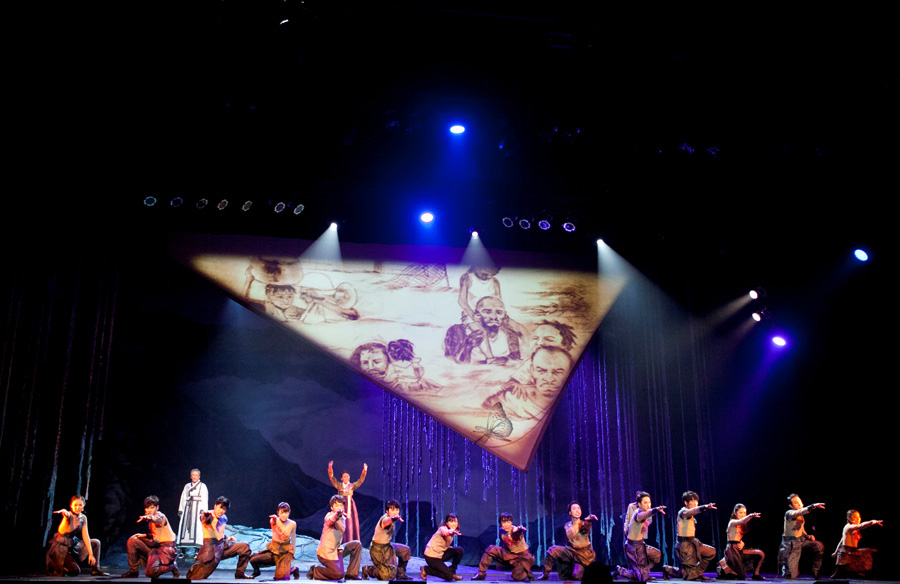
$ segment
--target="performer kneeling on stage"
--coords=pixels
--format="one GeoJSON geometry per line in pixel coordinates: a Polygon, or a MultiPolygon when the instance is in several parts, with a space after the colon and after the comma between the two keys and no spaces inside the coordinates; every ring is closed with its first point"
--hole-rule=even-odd
{"type": "Polygon", "coordinates": [[[277,508],[277,514],[268,516],[272,533],[272,539],[265,549],[254,554],[250,559],[250,563],[253,569],[252,577],[255,578],[261,574],[260,566],[276,566],[274,580],[287,580],[292,574],[295,579],[299,578],[299,569],[295,567],[292,570],[291,563],[294,557],[296,538],[296,522],[290,519],[290,505],[285,502],[280,502],[277,508]]]}
{"type": "Polygon", "coordinates": [[[852,509],[847,512],[847,524],[843,527],[842,537],[833,555],[836,559],[835,571],[831,579],[862,578],[867,578],[872,570],[874,549],[864,548],[859,548],[858,544],[861,537],[860,531],[875,525],[883,525],[883,520],[872,520],[862,523],[859,511],[852,509]]]}
{"type": "Polygon", "coordinates": [[[544,562],[542,580],[547,580],[551,571],[556,563],[557,572],[561,580],[581,580],[583,573],[583,569],[593,562],[595,558],[595,553],[591,546],[590,537],[592,522],[598,518],[592,514],[581,520],[582,510],[578,502],[572,501],[567,508],[571,519],[565,526],[565,530],[568,546],[553,546],[548,549],[544,562]]]}
{"type": "Polygon", "coordinates": [[[788,496],[789,510],[785,513],[783,537],[778,556],[778,562],[785,578],[797,578],[799,574],[799,563],[804,550],[813,555],[812,568],[812,574],[814,578],[818,578],[818,573],[822,563],[824,552],[824,545],[815,539],[813,535],[806,533],[804,516],[814,509],[820,508],[824,509],[824,503],[817,503],[804,507],[802,501],[798,495],[792,494],[788,496]]]}
{"type": "Polygon", "coordinates": [[[626,556],[628,563],[628,569],[616,566],[616,575],[627,579],[643,582],[648,581],[651,567],[660,561],[661,553],[659,549],[646,545],[645,540],[652,522],[652,515],[659,513],[665,514],[665,506],[651,507],[651,499],[649,493],[641,491],[636,494],[638,509],[631,517],[628,528],[625,549],[626,556]]]}
{"type": "Polygon", "coordinates": [[[507,513],[500,513],[498,520],[501,530],[500,538],[501,546],[491,545],[485,551],[480,562],[478,574],[472,580],[485,580],[487,570],[492,563],[512,569],[512,578],[516,581],[532,581],[534,577],[531,571],[535,561],[534,557],[529,553],[527,541],[525,539],[526,528],[522,526],[514,526],[512,516],[507,513]]]}
{"type": "Polygon", "coordinates": [[[747,530],[747,525],[751,519],[760,517],[760,513],[747,513],[747,507],[739,503],[734,508],[727,529],[727,545],[724,556],[725,563],[730,572],[727,576],[735,579],[746,580],[745,562],[749,561],[753,563],[753,573],[751,577],[754,580],[766,580],[759,573],[765,557],[763,550],[746,547],[743,538],[747,530]]]}
{"type": "Polygon", "coordinates": [[[400,503],[395,500],[389,500],[385,505],[385,514],[378,520],[370,545],[370,556],[374,565],[362,568],[362,574],[364,578],[374,578],[380,580],[411,580],[406,573],[406,568],[411,556],[410,548],[404,545],[392,542],[396,522],[404,522],[400,515],[400,503]]]}
{"type": "Polygon", "coordinates": [[[99,570],[100,547],[100,541],[96,539],[91,539],[88,532],[87,517],[83,512],[85,505],[85,499],[79,495],[74,495],[70,501],[70,510],[62,509],[52,512],[63,516],[57,531],[50,543],[46,556],[46,571],[49,576],[76,576],[81,572],[78,563],[86,560],[91,568],[93,576],[106,576],[110,575],[99,570]]]}
{"type": "Polygon", "coordinates": [[[237,542],[235,537],[225,537],[225,527],[227,520],[225,513],[230,506],[230,502],[225,496],[221,496],[216,500],[213,510],[203,510],[200,514],[204,534],[203,545],[198,552],[194,563],[185,576],[191,580],[208,578],[215,570],[221,560],[236,556],[239,558],[235,573],[235,579],[248,579],[252,578],[244,573],[250,558],[250,549],[248,544],[243,542],[237,542]]]}
{"type": "Polygon", "coordinates": [[[330,511],[325,517],[321,538],[316,553],[321,566],[312,566],[307,574],[308,579],[325,580],[339,580],[345,577],[343,558],[344,553],[349,554],[350,560],[346,572],[346,579],[358,579],[362,547],[359,541],[350,541],[340,545],[346,526],[345,497],[338,495],[333,495],[330,500],[329,505],[330,511]]]}
{"type": "Polygon", "coordinates": [[[714,503],[699,506],[699,495],[692,491],[685,491],[683,495],[683,508],[679,510],[677,517],[677,528],[678,542],[675,548],[675,554],[680,563],[681,568],[675,568],[664,566],[663,571],[665,579],[673,576],[681,577],[685,580],[694,580],[705,581],[709,579],[703,574],[710,561],[715,558],[716,552],[713,547],[703,544],[696,536],[696,521],[695,516],[704,511],[717,508],[714,503]]]}
{"type": "Polygon", "coordinates": [[[140,565],[145,564],[145,576],[152,578],[158,578],[163,574],[171,572],[176,579],[180,576],[176,565],[177,551],[175,545],[176,535],[165,515],[159,511],[159,498],[151,494],[143,502],[145,514],[139,517],[137,522],[147,521],[151,532],[150,537],[146,534],[135,534],[128,539],[126,545],[129,570],[121,578],[138,578],[140,565]]]}
{"type": "Polygon", "coordinates": [[[456,546],[452,546],[454,536],[461,535],[458,517],[454,514],[448,514],[428,543],[424,554],[427,565],[421,568],[420,576],[424,581],[428,575],[438,576],[446,581],[462,580],[462,577],[456,574],[456,570],[464,554],[463,548],[456,546]],[[448,560],[452,561],[449,567],[444,563],[448,560]]]}

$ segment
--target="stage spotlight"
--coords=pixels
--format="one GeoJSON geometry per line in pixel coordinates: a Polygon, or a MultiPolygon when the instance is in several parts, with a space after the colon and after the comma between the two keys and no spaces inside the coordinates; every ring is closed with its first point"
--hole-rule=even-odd
{"type": "Polygon", "coordinates": [[[604,242],[602,238],[598,238],[597,240],[597,244],[600,245],[602,245],[604,242]]]}
{"type": "Polygon", "coordinates": [[[472,231],[471,233],[471,237],[474,239],[479,239],[479,235],[477,231],[472,231]]]}
{"type": "Polygon", "coordinates": [[[252,201],[248,200],[242,206],[242,210],[246,212],[247,211],[252,207],[253,203],[252,201]]]}
{"type": "Polygon", "coordinates": [[[329,227],[330,230],[332,231],[336,231],[338,227],[337,223],[336,222],[332,222],[329,227]]]}
{"type": "Polygon", "coordinates": [[[294,208],[293,212],[296,216],[300,214],[304,211],[305,207],[303,204],[297,204],[294,208]]]}
{"type": "Polygon", "coordinates": [[[756,299],[758,298],[758,294],[756,290],[751,290],[749,293],[750,298],[755,300],[756,299]]]}
{"type": "Polygon", "coordinates": [[[530,220],[526,218],[521,218],[518,223],[520,227],[524,230],[530,229],[531,225],[531,221],[530,220]]]}
{"type": "Polygon", "coordinates": [[[170,202],[170,206],[176,208],[180,207],[183,203],[183,199],[180,197],[174,197],[170,202]]]}
{"type": "Polygon", "coordinates": [[[864,262],[868,260],[869,256],[868,255],[865,251],[861,249],[858,249],[854,251],[854,256],[855,256],[857,260],[864,262]]]}
{"type": "Polygon", "coordinates": [[[760,322],[762,319],[761,313],[755,312],[751,315],[754,321],[760,322]]]}
{"type": "Polygon", "coordinates": [[[546,219],[542,219],[538,222],[538,226],[540,229],[545,231],[550,229],[551,227],[551,223],[546,219]]]}
{"type": "Polygon", "coordinates": [[[434,219],[434,215],[430,212],[425,212],[420,215],[420,219],[422,222],[427,224],[432,222],[434,219]]]}
{"type": "Polygon", "coordinates": [[[502,224],[507,228],[511,228],[514,226],[515,222],[514,218],[507,216],[502,218],[502,224]]]}
{"type": "Polygon", "coordinates": [[[573,232],[576,230],[576,226],[574,222],[570,221],[565,221],[562,226],[563,228],[566,232],[573,232]]]}
{"type": "Polygon", "coordinates": [[[143,202],[146,206],[150,207],[155,205],[157,201],[156,197],[150,196],[146,196],[143,202]]]}
{"type": "Polygon", "coordinates": [[[283,202],[278,202],[274,207],[274,211],[277,213],[281,213],[286,207],[285,203],[283,202]]]}
{"type": "Polygon", "coordinates": [[[222,210],[223,210],[227,207],[229,203],[227,199],[222,199],[217,205],[217,209],[221,211],[222,210]]]}
{"type": "Polygon", "coordinates": [[[465,132],[465,127],[461,125],[457,124],[452,126],[451,126],[449,130],[451,133],[459,135],[465,132]]]}
{"type": "Polygon", "coordinates": [[[779,336],[774,336],[772,339],[773,344],[777,345],[777,346],[781,347],[786,346],[787,342],[783,337],[779,336]]]}

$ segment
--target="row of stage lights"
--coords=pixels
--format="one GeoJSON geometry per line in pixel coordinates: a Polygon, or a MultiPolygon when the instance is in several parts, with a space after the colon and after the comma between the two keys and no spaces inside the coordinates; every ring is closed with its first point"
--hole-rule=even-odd
{"type": "MultiPolygon", "coordinates": [[[[272,210],[276,213],[281,213],[288,210],[295,215],[300,215],[305,209],[305,205],[298,203],[279,201],[272,205],[272,210]]],[[[173,208],[180,208],[185,205],[185,201],[181,196],[176,196],[169,200],[169,206],[173,208]]],[[[200,198],[195,202],[194,207],[201,210],[211,206],[211,201],[207,198],[200,198]]],[[[159,199],[152,195],[144,197],[143,204],[148,207],[153,207],[160,203],[159,199]]],[[[220,211],[224,211],[232,203],[227,199],[222,199],[213,205],[220,211]]],[[[247,200],[242,203],[238,202],[242,211],[249,212],[254,205],[254,201],[247,200]]]]}
{"type": "MultiPolygon", "coordinates": [[[[523,230],[530,230],[535,223],[535,218],[530,216],[526,217],[510,216],[504,216],[501,220],[502,225],[508,229],[511,229],[516,226],[523,230]]],[[[549,231],[552,227],[552,217],[547,216],[540,219],[536,222],[537,227],[543,231],[549,231]]],[[[567,218],[561,225],[563,230],[570,233],[577,229],[576,221],[571,218],[567,218]]]]}

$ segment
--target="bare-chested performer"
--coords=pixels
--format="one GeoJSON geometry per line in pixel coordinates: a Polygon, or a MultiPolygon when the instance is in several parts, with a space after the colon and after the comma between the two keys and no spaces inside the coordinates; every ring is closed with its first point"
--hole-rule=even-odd
{"type": "Polygon", "coordinates": [[[842,532],[842,537],[833,555],[836,559],[835,571],[831,579],[868,578],[873,568],[873,553],[877,550],[866,548],[859,548],[858,545],[861,538],[861,531],[875,525],[883,525],[883,520],[871,520],[861,523],[861,516],[858,510],[852,509],[847,512],[847,521],[842,532]]]}
{"type": "Polygon", "coordinates": [[[139,576],[139,569],[142,562],[146,565],[145,575],[150,578],[158,578],[163,574],[171,572],[174,578],[179,578],[179,572],[176,564],[177,550],[175,546],[175,533],[165,515],[159,511],[159,498],[151,494],[143,501],[144,513],[136,522],[147,521],[150,528],[150,535],[141,533],[133,535],[128,539],[126,544],[129,569],[121,578],[134,578],[139,576]]]}
{"type": "Polygon", "coordinates": [[[786,578],[797,578],[799,574],[799,565],[802,553],[805,551],[813,556],[812,565],[812,574],[814,578],[818,578],[818,573],[821,567],[824,553],[824,545],[806,532],[804,516],[813,510],[819,508],[824,509],[824,503],[817,503],[804,507],[801,498],[796,494],[790,494],[788,498],[789,509],[785,514],[782,542],[778,556],[778,562],[782,569],[782,575],[786,578]]]}

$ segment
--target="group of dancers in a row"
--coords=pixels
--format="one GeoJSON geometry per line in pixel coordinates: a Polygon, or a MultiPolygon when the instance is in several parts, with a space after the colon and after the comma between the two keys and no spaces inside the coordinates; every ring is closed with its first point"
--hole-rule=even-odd
{"type": "MultiPolygon", "coordinates": [[[[676,516],[677,541],[675,547],[675,556],[681,567],[664,565],[662,569],[664,579],[678,577],[687,580],[706,581],[705,569],[716,556],[716,548],[702,543],[696,536],[696,516],[705,511],[717,508],[713,502],[700,506],[698,493],[687,491],[682,495],[683,506],[676,516]]],[[[625,521],[624,545],[628,568],[617,566],[613,575],[636,581],[645,582],[653,579],[650,575],[651,567],[660,562],[662,552],[644,542],[654,514],[665,514],[665,506],[652,507],[649,493],[639,491],[626,512],[625,521]]],[[[788,509],[784,516],[784,529],[778,555],[778,564],[783,578],[794,579],[798,577],[801,558],[804,554],[811,556],[811,570],[813,578],[818,578],[824,554],[824,545],[805,530],[805,515],[816,509],[824,509],[823,502],[805,506],[800,497],[793,493],[787,497],[788,509]]],[[[760,513],[749,513],[745,505],[735,504],[727,529],[727,547],[717,569],[721,578],[745,580],[749,572],[751,580],[764,580],[759,571],[766,556],[762,550],[747,547],[743,540],[750,520],[760,517],[760,513]]],[[[847,514],[847,522],[843,529],[842,537],[835,551],[836,569],[831,578],[867,577],[872,569],[872,554],[875,550],[860,548],[861,530],[884,523],[880,520],[862,521],[859,511],[851,509],[847,514]]]]}
{"type": "MultiPolygon", "coordinates": [[[[397,500],[386,501],[385,512],[377,522],[369,547],[372,564],[360,568],[362,547],[360,540],[346,540],[351,500],[340,494],[331,497],[316,553],[319,564],[308,569],[307,578],[317,580],[365,579],[392,580],[412,580],[405,571],[411,556],[408,546],[392,542],[396,524],[403,521],[397,500]],[[350,560],[345,570],[344,557],[350,560]]],[[[269,519],[272,540],[264,549],[252,554],[248,544],[225,535],[230,500],[219,496],[212,509],[199,512],[204,541],[186,576],[191,580],[208,578],[223,559],[238,557],[235,579],[251,579],[261,575],[260,567],[275,566],[274,580],[298,579],[301,571],[293,565],[297,525],[290,517],[290,505],[282,501],[269,519]],[[253,574],[244,573],[249,563],[253,574]]],[[[178,578],[176,536],[166,516],[160,510],[157,496],[144,499],[144,513],[136,521],[148,523],[149,533],[138,533],[127,539],[128,570],[122,578],[137,577],[143,564],[146,577],[157,578],[168,572],[178,578]]],[[[49,575],[78,575],[78,561],[88,561],[94,575],[106,575],[99,571],[100,542],[89,537],[83,497],[74,496],[68,510],[57,510],[63,518],[47,552],[47,570],[49,575]]],[[[645,542],[654,514],[665,514],[665,506],[652,507],[649,494],[640,490],[626,512],[624,524],[626,567],[617,566],[611,576],[642,582],[653,580],[649,570],[661,560],[661,552],[645,542]]],[[[706,581],[705,568],[716,556],[716,550],[696,538],[696,515],[717,507],[712,502],[701,506],[696,492],[688,491],[683,494],[683,506],[677,514],[677,542],[674,550],[681,567],[663,566],[663,578],[706,581]]],[[[565,524],[566,544],[548,548],[540,580],[547,580],[554,568],[561,580],[581,580],[596,558],[590,539],[594,515],[582,516],[581,506],[573,500],[567,510],[571,520],[565,524]]],[[[805,515],[824,506],[821,502],[804,507],[799,495],[790,494],[784,520],[784,531],[778,558],[785,578],[798,578],[801,554],[812,555],[812,576],[818,577],[825,546],[805,531],[805,515]]],[[[512,570],[513,581],[534,581],[534,556],[529,552],[524,526],[514,524],[512,515],[503,512],[499,516],[500,544],[487,547],[472,580],[484,580],[491,564],[512,570]]],[[[737,504],[727,527],[728,542],[720,567],[720,575],[738,579],[764,580],[759,571],[766,554],[744,545],[743,538],[748,523],[761,514],[747,512],[745,505],[737,504]]],[[[450,582],[463,579],[455,573],[464,553],[452,540],[461,533],[458,515],[448,514],[430,539],[424,553],[425,563],[418,574],[424,581],[430,575],[450,582]]],[[[862,522],[859,512],[851,509],[835,554],[837,568],[833,577],[865,576],[872,568],[872,550],[859,548],[860,530],[884,523],[878,519],[862,522]]]]}

